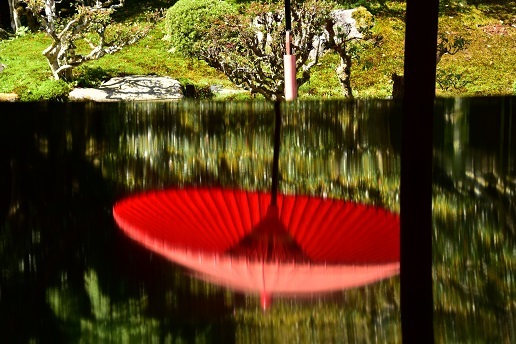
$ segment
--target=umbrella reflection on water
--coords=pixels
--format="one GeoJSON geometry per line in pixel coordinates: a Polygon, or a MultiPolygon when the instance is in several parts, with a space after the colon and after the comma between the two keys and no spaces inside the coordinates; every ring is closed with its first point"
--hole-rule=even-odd
{"type": "Polygon", "coordinates": [[[149,192],[132,196],[115,204],[113,213],[117,223],[126,234],[146,247],[191,270],[201,279],[224,286],[239,292],[260,294],[263,309],[268,308],[272,296],[289,296],[334,291],[364,285],[399,274],[399,216],[384,209],[341,200],[294,195],[277,195],[279,143],[281,119],[277,105],[272,187],[270,193],[218,188],[199,188],[171,189],[149,192]]]}

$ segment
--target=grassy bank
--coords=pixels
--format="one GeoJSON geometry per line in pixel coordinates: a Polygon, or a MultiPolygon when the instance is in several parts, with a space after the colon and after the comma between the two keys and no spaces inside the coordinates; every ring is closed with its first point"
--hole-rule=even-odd
{"type": "MultiPolygon", "coordinates": [[[[142,41],[117,53],[78,67],[74,71],[74,81],[70,83],[52,80],[50,70],[41,52],[51,43],[43,33],[30,34],[9,40],[0,41],[0,62],[7,67],[0,74],[0,93],[17,93],[22,101],[53,99],[65,99],[68,92],[74,87],[95,86],[111,77],[135,74],[149,74],[170,76],[183,82],[204,86],[216,84],[236,88],[223,74],[209,67],[202,61],[187,59],[170,53],[168,44],[164,39],[164,24],[162,20],[142,41]]],[[[499,95],[516,94],[516,11],[516,1],[506,1],[502,2],[490,1],[488,5],[443,7],[440,18],[440,31],[451,36],[463,36],[468,42],[465,49],[452,56],[446,54],[438,65],[438,75],[437,94],[441,96],[470,95],[499,95]]],[[[371,8],[376,18],[375,33],[382,38],[359,53],[352,68],[352,86],[356,98],[388,98],[392,91],[392,73],[403,74],[404,2],[387,1],[385,6],[371,8]]],[[[299,92],[300,98],[341,98],[341,90],[334,70],[339,61],[335,54],[327,54],[314,71],[310,82],[302,86],[299,92]]],[[[141,14],[142,3],[130,3],[115,19],[123,23],[145,21],[141,14]]],[[[175,1],[162,0],[145,2],[143,7],[170,7],[175,1]]]]}

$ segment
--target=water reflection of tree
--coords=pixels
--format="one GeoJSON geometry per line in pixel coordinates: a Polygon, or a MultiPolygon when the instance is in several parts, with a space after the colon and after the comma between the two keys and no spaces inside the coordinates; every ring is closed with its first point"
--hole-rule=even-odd
{"type": "MultiPolygon", "coordinates": [[[[513,258],[515,213],[514,198],[514,161],[509,153],[515,147],[506,145],[509,132],[504,132],[505,141],[484,145],[478,135],[471,136],[475,124],[468,120],[468,105],[457,102],[444,106],[443,122],[436,118],[437,133],[444,133],[442,138],[437,137],[436,148],[442,143],[446,149],[436,149],[434,214],[435,232],[434,238],[436,314],[437,335],[444,340],[453,339],[467,340],[478,337],[496,340],[507,337],[514,329],[514,279],[515,263],[513,258]],[[473,329],[471,323],[478,324],[473,329]]],[[[282,192],[297,192],[340,197],[386,205],[396,210],[399,167],[399,127],[393,124],[397,109],[391,103],[379,102],[323,104],[315,102],[296,104],[287,109],[283,119],[282,152],[280,160],[281,184],[282,192]]],[[[266,108],[258,121],[239,116],[224,116],[228,109],[211,108],[207,113],[194,108],[186,111],[191,122],[186,122],[192,130],[186,136],[180,129],[170,144],[180,164],[190,166],[193,176],[201,161],[213,180],[227,186],[243,186],[247,188],[267,189],[270,181],[269,171],[272,154],[272,116],[266,108]],[[212,115],[220,120],[211,123],[201,120],[212,115]]],[[[294,316],[278,315],[278,322],[285,322],[294,316]]],[[[502,109],[492,110],[492,104],[482,111],[500,113],[502,109]]],[[[385,293],[378,290],[374,297],[380,297],[385,293]]],[[[190,179],[182,179],[183,184],[193,183],[190,179]]],[[[501,130],[503,126],[499,124],[495,127],[501,130]]]]}
{"type": "Polygon", "coordinates": [[[137,341],[155,336],[166,338],[194,338],[199,335],[209,338],[216,330],[232,332],[231,321],[224,320],[229,310],[222,291],[202,288],[196,293],[190,285],[184,286],[192,279],[178,278],[178,270],[159,258],[150,263],[147,251],[135,249],[134,244],[120,235],[113,223],[111,209],[116,192],[116,185],[103,177],[100,157],[106,155],[117,143],[113,138],[119,125],[118,116],[108,117],[111,106],[96,113],[85,104],[66,105],[50,104],[20,104],[22,116],[10,116],[6,122],[9,132],[3,132],[2,141],[8,149],[2,152],[2,173],[10,182],[7,195],[8,204],[4,209],[7,214],[0,228],[0,261],[2,268],[0,279],[0,318],[3,339],[15,342],[41,341],[46,342],[72,342],[80,339],[96,342],[107,339],[116,341],[120,338],[137,341]],[[158,295],[171,295],[169,302],[163,303],[170,315],[156,310],[161,301],[154,301],[154,294],[148,294],[148,285],[161,285],[158,295]],[[186,312],[195,318],[195,314],[208,314],[217,318],[218,324],[212,325],[212,319],[196,325],[192,317],[184,317],[186,312]],[[193,306],[195,299],[209,305],[217,305],[216,311],[193,306]],[[163,270],[160,274],[150,275],[141,274],[150,267],[163,270]],[[120,274],[122,266],[131,266],[131,274],[120,274]],[[164,284],[163,275],[171,275],[164,284]],[[129,282],[128,275],[136,279],[129,282]]]}
{"type": "MultiPolygon", "coordinates": [[[[175,185],[218,185],[266,190],[270,187],[273,144],[273,107],[267,103],[234,103],[230,105],[222,103],[193,104],[179,107],[173,105],[160,109],[161,115],[156,117],[154,107],[138,109],[136,118],[129,120],[126,131],[121,135],[121,148],[116,159],[125,159],[124,163],[113,160],[113,164],[105,164],[114,178],[134,189],[142,189],[175,185]],[[147,185],[134,185],[137,179],[147,185]],[[138,178],[130,173],[139,173],[138,178]]],[[[355,103],[335,102],[311,102],[284,109],[287,113],[283,117],[282,152],[280,156],[280,186],[283,192],[325,195],[364,201],[368,203],[383,204],[386,197],[390,207],[396,208],[398,162],[389,134],[389,115],[381,116],[381,123],[373,116],[367,116],[368,112],[389,110],[389,102],[380,102],[368,108],[356,107],[355,103]]]]}
{"type": "MultiPolygon", "coordinates": [[[[0,322],[6,336],[45,341],[72,341],[83,335],[92,339],[113,338],[122,333],[166,339],[200,340],[225,337],[228,341],[261,339],[271,331],[284,338],[332,339],[335,333],[343,333],[351,340],[399,342],[399,279],[392,279],[375,285],[332,295],[332,303],[318,299],[281,301],[271,315],[259,313],[256,299],[240,297],[182,275],[183,271],[133,243],[118,232],[110,215],[113,201],[123,193],[156,187],[198,185],[223,185],[265,190],[269,189],[273,125],[272,105],[251,103],[228,104],[220,103],[138,103],[95,105],[75,104],[7,109],[1,113],[32,113],[24,116],[9,116],[2,127],[2,180],[9,182],[1,210],[8,214],[0,227],[1,300],[0,322]]],[[[459,104],[455,102],[439,104],[446,116],[436,118],[437,137],[435,142],[434,261],[437,338],[444,342],[478,340],[498,342],[514,338],[516,262],[514,252],[516,232],[514,129],[507,114],[496,128],[503,134],[483,145],[480,133],[494,124],[483,124],[482,116],[492,120],[508,109],[493,105],[459,104]]],[[[334,196],[380,204],[396,209],[399,180],[399,127],[393,102],[299,103],[285,109],[280,167],[282,191],[334,196]]]]}
{"type": "MultiPolygon", "coordinates": [[[[71,122],[69,117],[55,114],[55,118],[49,119],[46,114],[51,104],[37,106],[27,105],[14,108],[17,112],[10,112],[6,144],[9,148],[2,158],[8,160],[10,181],[8,215],[1,232],[6,245],[1,253],[2,265],[10,273],[2,281],[2,317],[6,316],[2,324],[8,323],[8,337],[24,336],[28,338],[39,337],[59,341],[59,325],[46,303],[45,291],[48,286],[57,283],[60,277],[66,279],[66,283],[73,285],[77,282],[76,273],[84,262],[78,262],[73,250],[89,231],[88,223],[77,223],[77,219],[87,215],[88,209],[99,195],[104,195],[93,182],[89,189],[83,189],[84,181],[95,176],[94,169],[89,162],[84,160],[85,151],[78,142],[84,141],[84,135],[80,126],[66,125],[61,129],[52,124],[56,122],[71,122]],[[69,141],[72,136],[77,138],[76,142],[69,141]]],[[[78,113],[78,123],[86,124],[78,113]]],[[[84,303],[78,302],[78,309],[84,303]]]]}
{"type": "MultiPolygon", "coordinates": [[[[5,272],[2,276],[2,323],[8,327],[7,337],[55,341],[71,341],[79,337],[101,340],[126,335],[133,339],[156,334],[166,339],[224,337],[233,342],[235,319],[228,315],[234,302],[257,303],[253,298],[241,300],[219,288],[183,276],[178,269],[159,257],[149,257],[149,253],[121,235],[114,226],[110,210],[120,184],[122,193],[129,187],[140,189],[170,185],[209,185],[213,183],[259,189],[269,189],[272,152],[273,115],[271,105],[243,103],[226,109],[224,104],[184,104],[144,104],[67,104],[27,105],[23,112],[31,115],[15,118],[8,125],[10,133],[5,139],[10,148],[2,156],[5,174],[10,182],[8,207],[11,211],[2,228],[0,258],[5,272]]],[[[343,130],[334,127],[335,121],[331,120],[325,124],[331,130],[327,141],[308,150],[305,156],[313,161],[322,158],[314,152],[323,151],[323,159],[331,159],[333,153],[329,147],[340,140],[343,130]]],[[[373,287],[356,291],[357,303],[367,304],[362,292],[375,294],[384,290],[373,287]]],[[[307,115],[306,122],[315,136],[324,134],[316,120],[307,115]]],[[[299,134],[287,130],[285,136],[295,139],[299,134]]],[[[383,289],[396,290],[396,284],[391,283],[383,289]]],[[[370,323],[368,314],[356,315],[370,323]]],[[[314,322],[316,326],[327,326],[322,322],[314,322]]]]}
{"type": "Polygon", "coordinates": [[[515,284],[516,262],[514,251],[516,244],[516,206],[514,182],[515,174],[515,158],[511,153],[516,147],[514,139],[516,132],[511,121],[511,98],[501,99],[472,99],[443,100],[440,104],[445,110],[445,115],[437,126],[443,129],[437,131],[443,135],[437,138],[435,168],[436,191],[434,198],[434,221],[435,225],[434,248],[434,263],[436,306],[436,335],[442,341],[467,341],[471,338],[482,338],[489,342],[510,342],[515,330],[516,294],[515,284]],[[500,135],[486,135],[495,131],[500,135]]]}
{"type": "MultiPolygon", "coordinates": [[[[270,103],[240,103],[234,104],[214,103],[204,104],[194,103],[177,106],[173,104],[158,110],[150,103],[147,110],[140,108],[141,104],[130,104],[138,107],[136,116],[130,118],[121,134],[122,139],[118,156],[127,158],[126,164],[113,165],[113,171],[138,169],[145,171],[146,175],[140,174],[139,184],[128,183],[123,172],[116,172],[114,179],[123,176],[117,181],[136,190],[169,186],[210,185],[266,190],[270,188],[273,147],[274,113],[270,103]]],[[[297,104],[285,108],[283,119],[282,149],[280,157],[280,184],[283,192],[338,197],[397,208],[397,196],[399,180],[399,159],[391,141],[400,139],[391,135],[389,111],[398,111],[387,101],[357,108],[355,103],[328,103],[315,102],[297,104]]],[[[289,323],[308,316],[317,336],[324,336],[323,327],[335,328],[347,324],[350,340],[365,338],[381,338],[392,342],[399,331],[399,310],[398,281],[394,279],[386,283],[346,292],[344,301],[353,312],[336,312],[325,309],[331,320],[322,317],[280,312],[276,320],[267,326],[289,323]],[[388,326],[393,330],[383,332],[388,326]]],[[[253,322],[263,320],[260,314],[249,315],[244,310],[237,322],[242,329],[237,334],[243,335],[254,327],[253,322]]],[[[282,326],[283,338],[299,335],[301,328],[282,326]]]]}

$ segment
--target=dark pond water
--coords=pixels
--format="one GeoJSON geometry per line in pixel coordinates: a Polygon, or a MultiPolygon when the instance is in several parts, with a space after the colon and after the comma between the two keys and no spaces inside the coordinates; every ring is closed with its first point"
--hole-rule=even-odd
{"type": "MultiPolygon", "coordinates": [[[[212,186],[264,191],[271,188],[271,164],[273,156],[274,107],[267,103],[145,103],[1,104],[0,205],[0,342],[84,342],[245,343],[284,342],[395,343],[401,341],[399,277],[392,277],[371,285],[322,295],[277,299],[267,312],[261,311],[259,296],[239,294],[193,278],[185,270],[127,238],[113,222],[112,207],[117,200],[140,191],[170,187],[199,187],[212,186]]],[[[516,98],[510,98],[437,99],[435,118],[433,208],[434,325],[437,342],[515,343],[516,339],[516,98]]],[[[281,193],[331,197],[380,206],[399,212],[401,105],[390,101],[358,101],[354,102],[302,102],[283,107],[279,188],[281,193]]]]}

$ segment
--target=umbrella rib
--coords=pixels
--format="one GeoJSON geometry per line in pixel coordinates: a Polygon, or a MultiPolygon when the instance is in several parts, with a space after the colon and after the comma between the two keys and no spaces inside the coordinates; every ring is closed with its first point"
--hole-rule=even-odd
{"type": "Polygon", "coordinates": [[[212,228],[222,236],[226,238],[227,243],[223,249],[226,249],[234,243],[233,239],[226,229],[227,227],[222,226],[223,220],[223,216],[220,211],[220,209],[217,204],[214,200],[210,190],[203,190],[210,195],[207,197],[201,197],[200,200],[208,210],[208,214],[207,214],[211,219],[212,228]],[[208,205],[208,201],[211,201],[209,207],[208,205]],[[218,217],[218,221],[213,217],[218,217]],[[210,209],[214,211],[209,211],[210,209]]]}
{"type": "Polygon", "coordinates": [[[319,242],[322,234],[320,230],[325,219],[332,208],[336,204],[331,200],[323,200],[318,203],[316,209],[313,210],[312,221],[305,221],[304,226],[307,233],[303,241],[307,245],[303,245],[303,248],[309,249],[310,246],[317,246],[317,242],[319,242]],[[309,224],[312,229],[311,232],[308,228],[309,224]]]}
{"type": "MultiPolygon", "coordinates": [[[[192,193],[184,190],[174,190],[174,192],[166,192],[166,197],[167,203],[171,205],[168,209],[175,214],[174,220],[183,224],[183,228],[191,228],[196,234],[205,233],[205,228],[210,226],[203,217],[195,216],[195,214],[200,212],[201,210],[196,202],[192,198],[192,193]],[[182,194],[185,197],[181,197],[182,194]]],[[[207,247],[213,246],[213,241],[203,235],[203,241],[207,247]]],[[[193,233],[190,230],[188,234],[193,233]]]]}
{"type": "MultiPolygon", "coordinates": [[[[328,211],[332,210],[331,211],[330,216],[325,216],[321,222],[321,227],[326,228],[334,228],[330,231],[323,231],[316,236],[315,241],[318,242],[326,242],[335,243],[334,239],[330,240],[325,240],[328,236],[333,237],[339,232],[337,229],[343,229],[336,224],[342,219],[346,217],[353,207],[351,203],[346,202],[342,203],[342,202],[333,201],[331,207],[329,207],[328,211]]],[[[321,250],[321,248],[328,248],[329,245],[321,245],[318,251],[317,246],[315,243],[310,247],[314,249],[313,253],[316,253],[321,250]]]]}
{"type": "MultiPolygon", "coordinates": [[[[230,201],[227,199],[232,197],[230,196],[234,196],[234,194],[235,193],[224,190],[223,190],[219,193],[222,197],[223,204],[225,208],[224,208],[228,216],[225,217],[227,222],[226,223],[227,229],[229,232],[229,234],[232,238],[232,244],[238,242],[239,238],[238,234],[236,234],[237,232],[237,225],[233,216],[230,216],[234,214],[233,213],[230,208],[230,201]]],[[[210,195],[213,199],[212,193],[210,193],[210,195]]],[[[239,211],[237,215],[240,215],[239,211]]]]}
{"type": "Polygon", "coordinates": [[[303,233],[302,238],[304,243],[306,238],[310,235],[307,231],[307,223],[306,218],[311,216],[315,213],[315,209],[310,209],[309,205],[315,201],[315,199],[311,197],[308,197],[305,204],[304,203],[304,208],[300,215],[298,229],[303,233]]]}
{"type": "Polygon", "coordinates": [[[346,228],[346,230],[335,233],[337,237],[342,237],[346,238],[346,246],[348,249],[347,253],[348,255],[348,259],[353,261],[356,257],[356,246],[360,243],[357,239],[357,233],[360,229],[358,224],[366,217],[362,213],[364,208],[361,205],[353,204],[352,208],[353,212],[348,212],[348,215],[342,218],[341,220],[346,222],[345,227],[344,225],[338,226],[341,228],[346,228]],[[359,222],[357,224],[357,217],[359,222]]]}
{"type": "Polygon", "coordinates": [[[294,195],[294,204],[292,208],[293,209],[290,216],[287,228],[291,230],[292,235],[296,237],[300,243],[301,241],[302,243],[303,239],[304,233],[299,233],[297,232],[298,228],[297,225],[300,221],[298,213],[301,211],[301,214],[305,208],[307,203],[306,201],[303,205],[303,210],[300,210],[301,209],[296,205],[301,202],[302,199],[307,200],[305,196],[295,197],[294,195]]]}
{"type": "MultiPolygon", "coordinates": [[[[330,247],[340,242],[337,239],[348,233],[345,229],[348,226],[345,226],[350,213],[354,210],[356,205],[353,203],[346,202],[343,207],[340,211],[336,212],[335,216],[333,220],[334,227],[341,230],[334,230],[332,241],[330,241],[334,244],[330,247]]],[[[325,257],[325,252],[329,252],[330,246],[328,245],[320,245],[319,249],[315,249],[313,253],[315,257],[325,257]]]]}
{"type": "Polygon", "coordinates": [[[241,226],[238,234],[240,239],[245,236],[247,228],[252,228],[252,221],[250,218],[250,208],[249,201],[248,192],[238,191],[238,200],[237,204],[239,204],[238,210],[239,214],[240,222],[241,226]],[[245,202],[242,200],[245,196],[245,202]]]}
{"type": "MultiPolygon", "coordinates": [[[[211,216],[211,212],[207,211],[202,211],[207,209],[206,205],[198,203],[198,199],[202,199],[205,198],[200,195],[201,190],[187,190],[183,192],[188,194],[188,197],[184,197],[188,202],[188,206],[184,208],[186,208],[189,214],[190,225],[195,225],[195,233],[200,234],[204,237],[206,242],[211,246],[213,245],[213,236],[209,235],[211,229],[213,229],[215,222],[210,220],[206,217],[202,216],[199,216],[200,214],[207,213],[211,216]]],[[[184,217],[184,213],[180,213],[178,217],[184,217]]]]}

